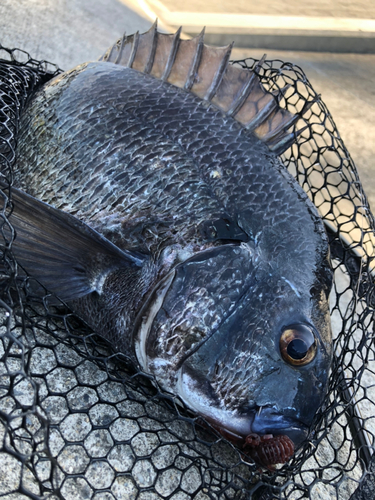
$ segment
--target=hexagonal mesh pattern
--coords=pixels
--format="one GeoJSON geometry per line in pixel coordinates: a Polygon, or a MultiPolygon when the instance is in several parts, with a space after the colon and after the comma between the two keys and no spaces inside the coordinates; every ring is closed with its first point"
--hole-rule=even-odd
{"type": "MultiPolygon", "coordinates": [[[[374,221],[354,165],[325,106],[318,97],[300,68],[278,61],[267,61],[256,68],[266,89],[279,91],[281,106],[299,113],[307,102],[315,102],[296,126],[296,130],[304,129],[297,142],[283,156],[284,163],[310,196],[325,220],[331,243],[332,264],[335,270],[335,284],[331,299],[332,318],[335,341],[335,354],[327,399],[316,418],[305,446],[289,463],[274,470],[261,470],[242,453],[216,434],[174,399],[161,393],[149,377],[135,371],[125,356],[112,352],[111,347],[87,328],[64,307],[47,307],[46,302],[29,295],[29,280],[17,277],[17,265],[12,255],[11,196],[12,169],[16,167],[17,130],[19,116],[31,92],[61,70],[52,65],[34,60],[21,51],[12,51],[0,47],[0,150],[1,174],[9,187],[1,192],[1,237],[3,250],[1,259],[0,340],[0,495],[7,498],[122,499],[152,500],[161,498],[173,500],[315,498],[347,499],[361,494],[371,481],[372,455],[375,431],[375,366],[373,342],[374,270],[374,221]]],[[[247,68],[254,68],[257,61],[250,59],[235,63],[247,68]]]]}

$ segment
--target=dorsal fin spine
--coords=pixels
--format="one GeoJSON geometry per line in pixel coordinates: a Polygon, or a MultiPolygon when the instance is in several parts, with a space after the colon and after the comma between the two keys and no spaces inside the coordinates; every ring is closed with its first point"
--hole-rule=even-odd
{"type": "Polygon", "coordinates": [[[156,20],[151,28],[152,38],[150,53],[149,58],[146,64],[144,71],[145,74],[149,74],[151,71],[154,61],[157,44],[157,39],[158,35],[157,30],[157,20],[156,20]]]}
{"type": "Polygon", "coordinates": [[[278,106],[276,98],[272,97],[274,98],[268,102],[256,115],[256,116],[247,123],[246,122],[245,126],[251,133],[253,131],[261,125],[271,114],[277,107],[278,106]]]}
{"type": "Polygon", "coordinates": [[[124,33],[123,37],[122,37],[120,46],[118,50],[118,54],[115,61],[113,62],[118,65],[121,59],[123,48],[125,44],[125,42],[127,38],[126,34],[124,33]]]}
{"type": "Polygon", "coordinates": [[[113,45],[110,49],[104,56],[103,60],[106,61],[110,60],[111,57],[115,48],[115,45],[113,45]]]}
{"type": "Polygon", "coordinates": [[[287,149],[294,144],[297,138],[306,130],[310,128],[309,125],[307,125],[301,129],[292,132],[288,134],[280,134],[279,141],[274,141],[267,143],[270,150],[277,154],[282,154],[287,149]]]}
{"type": "Polygon", "coordinates": [[[184,86],[184,90],[190,90],[194,83],[201,59],[204,45],[204,39],[205,29],[204,27],[199,36],[196,52],[191,66],[184,86]]]}
{"type": "Polygon", "coordinates": [[[162,82],[167,80],[169,76],[176,58],[176,56],[178,49],[180,41],[180,35],[182,27],[180,27],[175,34],[174,34],[170,52],[168,58],[164,71],[161,78],[162,82]]]}
{"type": "Polygon", "coordinates": [[[310,127],[308,125],[296,131],[289,134],[285,134],[285,130],[296,124],[299,119],[310,109],[313,104],[319,100],[319,95],[310,101],[306,102],[301,111],[299,115],[291,115],[288,121],[283,123],[283,126],[281,126],[276,130],[264,135],[262,138],[267,144],[269,148],[273,151],[278,153],[279,148],[281,153],[290,147],[302,133],[310,127]]]}
{"type": "Polygon", "coordinates": [[[320,95],[316,95],[312,100],[305,103],[300,113],[301,117],[302,116],[311,108],[313,104],[319,101],[321,97],[320,95]]]}
{"type": "Polygon", "coordinates": [[[257,72],[263,65],[266,59],[267,55],[265,54],[263,54],[263,56],[261,58],[256,64],[253,70],[255,72],[257,72]]]}
{"type": "Polygon", "coordinates": [[[206,94],[204,99],[210,101],[216,93],[219,86],[222,80],[228,65],[230,56],[234,43],[233,41],[227,48],[223,58],[215,75],[213,81],[206,94]]]}
{"type": "Polygon", "coordinates": [[[283,134],[285,130],[290,128],[292,126],[299,120],[300,116],[298,115],[291,115],[287,120],[282,123],[279,127],[263,135],[262,138],[263,141],[271,144],[271,143],[281,135],[283,134]]]}
{"type": "Polygon", "coordinates": [[[256,82],[257,78],[257,77],[254,72],[249,72],[249,78],[248,80],[243,87],[243,88],[240,94],[237,98],[232,104],[230,108],[227,112],[228,116],[233,116],[237,113],[244,103],[251,92],[256,82]]]}
{"type": "Polygon", "coordinates": [[[276,142],[272,143],[267,143],[268,146],[271,151],[277,154],[280,154],[293,145],[296,139],[296,135],[294,132],[290,132],[292,133],[280,135],[280,140],[276,142]]]}
{"type": "Polygon", "coordinates": [[[139,31],[137,31],[134,35],[133,40],[131,53],[128,61],[127,66],[131,68],[135,58],[138,46],[139,40],[139,31]]]}
{"type": "Polygon", "coordinates": [[[274,92],[272,92],[272,96],[273,94],[275,98],[279,100],[283,97],[292,86],[291,84],[287,84],[286,86],[280,89],[278,89],[274,92]]]}

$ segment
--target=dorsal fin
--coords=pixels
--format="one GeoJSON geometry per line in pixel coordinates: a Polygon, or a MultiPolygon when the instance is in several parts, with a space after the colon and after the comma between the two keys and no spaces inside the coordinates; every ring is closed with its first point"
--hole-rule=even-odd
{"type": "MultiPolygon", "coordinates": [[[[209,102],[238,121],[268,145],[271,150],[279,154],[286,150],[295,140],[298,134],[290,130],[302,114],[294,115],[279,106],[278,101],[282,93],[276,96],[264,89],[255,71],[251,71],[228,64],[232,46],[224,47],[212,47],[204,44],[204,31],[198,36],[189,40],[180,40],[181,27],[174,35],[157,32],[156,21],[149,31],[143,34],[136,33],[118,40],[99,60],[114,63],[146,73],[188,91],[209,102]]],[[[258,64],[263,64],[263,58],[258,64]]]]}

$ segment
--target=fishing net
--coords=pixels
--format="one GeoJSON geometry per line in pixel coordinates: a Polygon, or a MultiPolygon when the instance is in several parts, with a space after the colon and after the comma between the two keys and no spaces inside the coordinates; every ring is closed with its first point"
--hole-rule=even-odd
{"type": "MultiPolygon", "coordinates": [[[[335,353],[326,400],[317,415],[305,445],[290,462],[273,470],[261,469],[242,452],[219,436],[174,398],[161,392],[147,375],[135,371],[126,356],[113,352],[110,345],[91,331],[63,305],[48,306],[48,291],[43,299],[33,296],[32,280],[21,275],[12,254],[13,239],[11,190],[12,170],[17,168],[17,130],[20,114],[32,91],[61,71],[52,65],[31,59],[25,52],[0,48],[0,157],[2,181],[0,223],[1,232],[0,297],[0,496],[9,499],[36,498],[169,500],[253,499],[371,499],[374,494],[374,466],[372,458],[375,430],[375,365],[373,341],[374,288],[374,221],[354,165],[324,104],[318,97],[300,68],[277,60],[263,62],[256,70],[266,88],[279,94],[280,105],[295,113],[300,113],[307,101],[314,103],[296,125],[296,130],[304,129],[297,141],[283,156],[284,163],[310,196],[325,221],[330,240],[335,282],[331,297],[331,306],[335,353]]],[[[255,68],[256,60],[249,59],[235,63],[245,68],[255,68]]]]}

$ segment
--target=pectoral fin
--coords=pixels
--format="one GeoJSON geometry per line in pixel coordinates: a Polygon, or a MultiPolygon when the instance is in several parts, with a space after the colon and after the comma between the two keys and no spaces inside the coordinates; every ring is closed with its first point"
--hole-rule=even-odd
{"type": "Polygon", "coordinates": [[[97,232],[84,223],[73,216],[44,203],[21,191],[12,188],[12,200],[14,207],[9,220],[16,232],[16,236],[12,245],[13,252],[18,262],[26,271],[29,275],[35,278],[44,286],[63,300],[68,301],[81,297],[95,291],[100,292],[102,283],[107,274],[114,269],[128,267],[141,267],[145,260],[127,251],[123,251],[97,232]]]}

